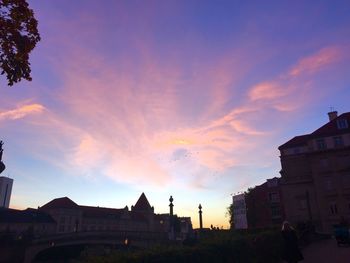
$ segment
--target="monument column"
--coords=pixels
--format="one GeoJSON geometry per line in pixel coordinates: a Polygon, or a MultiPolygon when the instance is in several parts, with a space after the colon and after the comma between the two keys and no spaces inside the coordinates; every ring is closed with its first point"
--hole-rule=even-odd
{"type": "Polygon", "coordinates": [[[202,231],[203,226],[202,215],[202,207],[200,203],[198,207],[199,209],[199,220],[200,228],[202,231]]]}
{"type": "Polygon", "coordinates": [[[169,208],[170,206],[170,211],[169,215],[170,213],[169,219],[170,227],[169,238],[170,240],[174,240],[175,237],[174,232],[174,223],[173,208],[174,204],[173,206],[173,200],[174,200],[172,196],[170,196],[169,202],[170,200],[169,208]]]}
{"type": "Polygon", "coordinates": [[[173,198],[171,195],[169,200],[170,202],[169,206],[170,208],[170,217],[173,217],[173,205],[174,207],[173,202],[173,198]]]}
{"type": "Polygon", "coordinates": [[[0,141],[0,174],[4,171],[6,167],[5,166],[5,165],[2,161],[3,150],[2,145],[3,147],[3,141],[0,141]]]}

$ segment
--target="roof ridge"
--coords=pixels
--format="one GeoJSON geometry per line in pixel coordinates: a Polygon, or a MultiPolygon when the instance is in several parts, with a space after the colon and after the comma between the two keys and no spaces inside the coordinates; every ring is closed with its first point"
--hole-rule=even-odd
{"type": "Polygon", "coordinates": [[[57,207],[64,207],[68,208],[73,206],[74,207],[79,207],[79,205],[66,196],[64,197],[56,198],[43,205],[44,206],[40,207],[46,209],[44,208],[57,207]]]}

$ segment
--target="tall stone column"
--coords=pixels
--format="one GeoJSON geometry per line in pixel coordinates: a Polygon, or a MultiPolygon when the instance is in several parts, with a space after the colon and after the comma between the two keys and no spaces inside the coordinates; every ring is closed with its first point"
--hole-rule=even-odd
{"type": "Polygon", "coordinates": [[[200,203],[198,207],[199,209],[199,219],[200,229],[203,229],[202,212],[202,207],[200,203]]]}
{"type": "Polygon", "coordinates": [[[170,240],[174,240],[175,236],[174,229],[174,223],[173,208],[174,204],[173,206],[173,200],[174,200],[172,196],[170,196],[169,202],[170,200],[169,209],[170,207],[170,211],[169,215],[170,214],[169,218],[170,222],[168,223],[170,223],[170,227],[169,238],[170,240]]]}
{"type": "Polygon", "coordinates": [[[4,141],[0,141],[0,174],[4,171],[6,167],[5,166],[5,165],[2,161],[3,149],[2,147],[4,143],[2,142],[4,141]]]}
{"type": "Polygon", "coordinates": [[[174,207],[173,202],[173,198],[171,195],[169,200],[170,202],[169,206],[170,208],[170,217],[173,217],[173,205],[174,207]]]}

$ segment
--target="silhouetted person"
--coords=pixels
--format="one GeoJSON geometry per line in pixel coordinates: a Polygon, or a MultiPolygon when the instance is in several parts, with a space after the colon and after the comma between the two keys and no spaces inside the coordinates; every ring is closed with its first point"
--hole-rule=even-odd
{"type": "Polygon", "coordinates": [[[302,254],[298,246],[298,239],[296,233],[296,232],[289,222],[285,221],[282,226],[282,230],[281,232],[284,242],[284,244],[283,259],[289,263],[296,263],[304,259],[302,254]]]}

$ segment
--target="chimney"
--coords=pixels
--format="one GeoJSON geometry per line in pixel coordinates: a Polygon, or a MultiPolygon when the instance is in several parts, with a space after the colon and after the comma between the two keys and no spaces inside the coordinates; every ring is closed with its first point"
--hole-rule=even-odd
{"type": "Polygon", "coordinates": [[[330,111],[332,112],[328,112],[329,120],[330,121],[331,121],[338,117],[338,112],[336,111],[330,111]]]}

